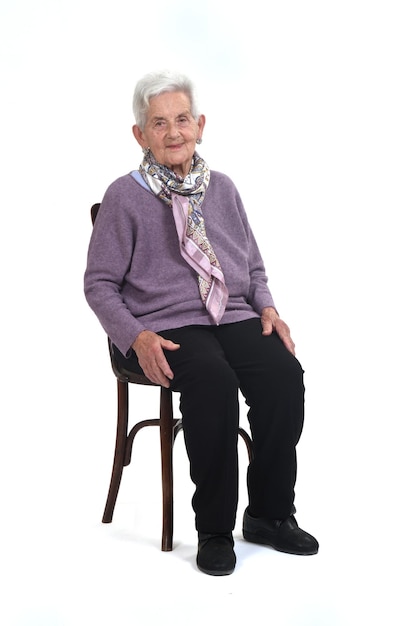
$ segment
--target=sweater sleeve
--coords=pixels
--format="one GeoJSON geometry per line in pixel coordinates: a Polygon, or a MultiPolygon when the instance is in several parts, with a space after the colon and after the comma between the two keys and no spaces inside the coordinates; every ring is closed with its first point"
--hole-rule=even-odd
{"type": "Polygon", "coordinates": [[[265,307],[272,307],[276,308],[272,295],[267,284],[268,280],[265,270],[264,264],[252,231],[250,229],[250,254],[249,258],[250,262],[250,289],[248,299],[248,301],[256,312],[260,315],[265,307]]]}
{"type": "Polygon", "coordinates": [[[239,194],[238,193],[237,203],[244,228],[246,233],[248,245],[248,262],[250,280],[248,298],[248,302],[252,307],[256,313],[260,315],[265,307],[272,307],[276,308],[274,302],[273,298],[268,286],[268,278],[266,274],[264,263],[258,245],[251,227],[249,223],[248,218],[239,194]]]}
{"type": "Polygon", "coordinates": [[[84,277],[84,291],[88,303],[97,316],[107,335],[123,354],[127,355],[136,337],[144,328],[143,324],[130,312],[123,300],[121,290],[125,277],[130,265],[134,243],[135,228],[132,215],[124,205],[123,185],[117,181],[109,187],[104,196],[94,225],[87,256],[87,266],[84,277]]]}

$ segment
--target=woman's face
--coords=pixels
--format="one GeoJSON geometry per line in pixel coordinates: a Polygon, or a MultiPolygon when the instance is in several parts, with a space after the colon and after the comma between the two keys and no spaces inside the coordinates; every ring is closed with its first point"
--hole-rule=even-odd
{"type": "Polygon", "coordinates": [[[198,122],[192,117],[190,103],[188,96],[182,92],[168,92],[151,98],[145,127],[141,130],[136,124],[133,128],[134,135],[141,147],[145,149],[150,148],[156,160],[160,163],[168,167],[183,178],[189,173],[197,139],[201,138],[205,122],[204,115],[200,116],[198,122]]]}

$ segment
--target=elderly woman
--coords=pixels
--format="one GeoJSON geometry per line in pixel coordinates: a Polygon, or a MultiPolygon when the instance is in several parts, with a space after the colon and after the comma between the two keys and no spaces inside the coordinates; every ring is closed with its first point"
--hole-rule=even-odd
{"type": "Polygon", "coordinates": [[[294,354],[294,346],[288,326],[279,316],[267,284],[263,262],[239,195],[232,181],[224,174],[212,170],[195,149],[202,141],[206,118],[198,111],[193,86],[186,76],[155,72],[142,78],[135,88],[133,106],[136,123],[132,133],[144,151],[139,169],[117,179],[107,188],[92,234],[85,277],[85,296],[114,345],[122,366],[144,373],[151,381],[179,392],[185,441],[195,492],[192,501],[198,538],[197,565],[201,571],[215,576],[233,573],[236,561],[233,538],[238,498],[238,468],[237,447],[239,414],[238,393],[240,389],[249,407],[248,417],[253,441],[254,457],[247,470],[248,504],[243,521],[243,538],[290,554],[309,555],[318,553],[317,539],[299,528],[294,516],[294,489],[296,477],[296,445],[302,432],[304,408],[303,371],[294,354]]]}

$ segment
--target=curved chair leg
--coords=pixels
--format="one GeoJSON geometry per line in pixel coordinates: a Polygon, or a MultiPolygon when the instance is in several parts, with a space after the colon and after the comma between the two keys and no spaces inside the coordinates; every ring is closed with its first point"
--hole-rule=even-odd
{"type": "Polygon", "coordinates": [[[172,399],[172,393],[170,389],[161,387],[160,398],[160,430],[161,452],[162,488],[162,502],[163,516],[162,543],[161,547],[162,551],[171,551],[173,538],[173,459],[174,427],[175,423],[173,418],[172,399]]]}
{"type": "Polygon", "coordinates": [[[250,463],[253,459],[253,451],[252,440],[248,433],[241,427],[239,429],[239,434],[245,442],[247,450],[249,461],[250,463]]]}
{"type": "Polygon", "coordinates": [[[112,474],[106,503],[102,521],[104,523],[110,523],[112,519],[124,467],[128,424],[128,383],[123,381],[117,380],[118,409],[116,441],[112,474]]]}

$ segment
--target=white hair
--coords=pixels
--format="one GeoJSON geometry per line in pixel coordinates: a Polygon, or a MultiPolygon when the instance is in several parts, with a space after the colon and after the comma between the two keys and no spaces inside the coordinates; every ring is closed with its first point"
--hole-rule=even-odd
{"type": "Polygon", "coordinates": [[[185,75],[168,71],[160,71],[147,74],[137,82],[134,93],[133,100],[133,112],[136,123],[139,128],[143,129],[146,123],[150,99],[158,95],[168,92],[181,92],[187,95],[190,101],[191,113],[194,118],[197,122],[200,114],[197,107],[195,89],[191,80],[185,75]]]}

